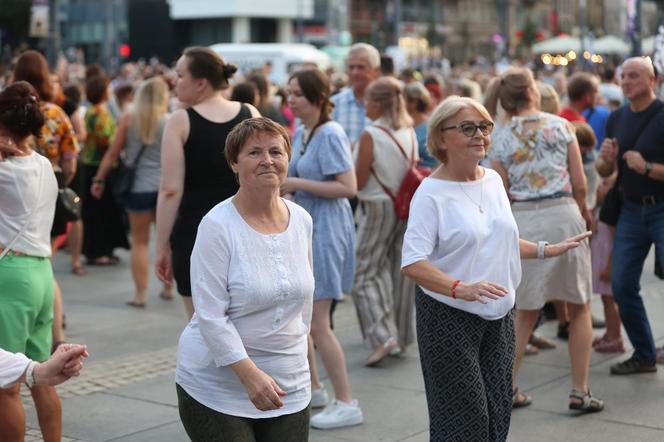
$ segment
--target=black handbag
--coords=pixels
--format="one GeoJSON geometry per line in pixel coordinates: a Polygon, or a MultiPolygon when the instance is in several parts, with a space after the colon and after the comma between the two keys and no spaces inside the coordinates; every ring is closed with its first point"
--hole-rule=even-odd
{"type": "Polygon", "coordinates": [[[135,179],[136,167],[139,161],[147,147],[144,143],[136,158],[131,166],[126,165],[121,159],[120,161],[116,173],[115,181],[113,187],[113,194],[116,200],[121,204],[123,204],[131,191],[135,179]]]}
{"type": "MultiPolygon", "coordinates": [[[[618,169],[618,173],[615,184],[607,193],[600,209],[599,216],[599,220],[607,225],[615,227],[617,225],[623,202],[623,194],[621,186],[621,179],[622,159],[618,158],[616,162],[616,166],[618,169]]],[[[648,126],[656,114],[660,114],[660,110],[657,110],[650,115],[642,124],[638,132],[638,136],[631,148],[635,147],[644,131],[648,126]]]]}
{"type": "Polygon", "coordinates": [[[56,203],[55,218],[62,221],[67,222],[77,221],[81,219],[81,199],[71,188],[63,188],[58,190],[58,194],[56,203]]]}

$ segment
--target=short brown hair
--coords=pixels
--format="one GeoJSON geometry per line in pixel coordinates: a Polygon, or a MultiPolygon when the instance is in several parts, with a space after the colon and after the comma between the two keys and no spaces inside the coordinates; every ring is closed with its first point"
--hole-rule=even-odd
{"type": "Polygon", "coordinates": [[[593,149],[597,143],[597,139],[591,126],[584,122],[576,121],[571,123],[575,130],[576,137],[579,145],[582,148],[589,149],[593,149]]]}
{"type": "Polygon", "coordinates": [[[108,90],[109,80],[107,76],[103,75],[96,75],[86,80],[85,91],[86,97],[89,102],[94,105],[100,104],[103,101],[108,98],[107,94],[108,90]]]}
{"type": "Polygon", "coordinates": [[[578,72],[573,74],[568,81],[567,88],[568,97],[572,101],[576,101],[582,99],[587,94],[592,92],[596,88],[596,84],[592,75],[585,72],[578,72]]]}
{"type": "Polygon", "coordinates": [[[20,55],[13,70],[13,77],[14,81],[25,81],[31,84],[36,90],[39,96],[42,101],[50,102],[53,98],[54,91],[50,76],[47,62],[42,54],[34,50],[29,50],[20,55]]]}
{"type": "Polygon", "coordinates": [[[290,138],[284,127],[265,117],[258,117],[244,120],[233,128],[227,137],[225,147],[225,155],[229,166],[236,163],[240,152],[247,142],[253,137],[259,134],[264,134],[277,136],[282,138],[284,142],[284,147],[290,161],[292,149],[290,138]]]}
{"type": "Polygon", "coordinates": [[[223,90],[229,87],[229,80],[238,69],[235,65],[225,63],[218,53],[209,48],[196,46],[190,47],[184,50],[183,54],[189,61],[187,68],[190,73],[194,78],[201,79],[206,79],[212,88],[216,90],[223,90]]]}

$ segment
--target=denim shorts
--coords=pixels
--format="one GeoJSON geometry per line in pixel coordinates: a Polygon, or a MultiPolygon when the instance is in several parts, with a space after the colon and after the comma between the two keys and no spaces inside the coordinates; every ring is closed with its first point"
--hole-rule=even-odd
{"type": "Polygon", "coordinates": [[[128,212],[152,212],[156,210],[158,194],[158,192],[130,192],[125,201],[125,207],[128,212]]]}

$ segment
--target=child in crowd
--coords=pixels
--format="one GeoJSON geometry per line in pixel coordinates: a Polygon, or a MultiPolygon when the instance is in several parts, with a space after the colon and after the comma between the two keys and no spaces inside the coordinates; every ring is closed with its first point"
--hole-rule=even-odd
{"type": "MultiPolygon", "coordinates": [[[[603,336],[595,338],[593,342],[593,347],[596,351],[604,353],[621,353],[625,352],[624,344],[621,335],[621,323],[617,305],[613,299],[611,284],[611,257],[615,228],[604,223],[599,220],[599,213],[601,204],[608,191],[615,184],[615,176],[600,180],[594,163],[588,163],[584,168],[588,183],[588,207],[594,210],[594,224],[592,229],[594,233],[591,242],[592,276],[593,292],[601,294],[606,322],[606,331],[603,336]]],[[[591,127],[587,124],[582,122],[573,122],[578,142],[582,152],[592,151],[596,144],[596,138],[591,127]]]]}

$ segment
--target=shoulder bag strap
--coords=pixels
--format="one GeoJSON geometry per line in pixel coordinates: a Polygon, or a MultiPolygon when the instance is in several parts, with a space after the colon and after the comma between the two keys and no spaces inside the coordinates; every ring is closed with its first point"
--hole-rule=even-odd
{"type": "Polygon", "coordinates": [[[132,168],[135,169],[139,162],[147,147],[147,145],[146,144],[142,144],[141,148],[137,156],[132,165],[132,168]]]}
{"type": "MultiPolygon", "coordinates": [[[[413,150],[413,158],[409,159],[405,151],[401,145],[398,141],[388,129],[382,126],[378,125],[374,125],[374,127],[378,128],[387,134],[392,140],[396,145],[406,160],[410,160],[411,166],[414,162],[415,154],[415,150],[413,150]]],[[[392,194],[388,187],[380,180],[372,166],[370,170],[372,174],[378,183],[388,196],[394,201],[396,201],[396,196],[392,194]]],[[[414,140],[413,134],[411,130],[411,138],[414,140]]],[[[416,149],[415,144],[413,144],[413,149],[416,149]]]]}
{"type": "Polygon", "coordinates": [[[26,220],[20,230],[12,240],[5,248],[0,254],[0,260],[2,260],[9,252],[24,233],[33,215],[39,206],[41,198],[42,192],[43,177],[44,171],[44,166],[40,165],[40,169],[38,185],[38,193],[36,203],[35,205],[29,213],[26,218],[26,220]]]}

